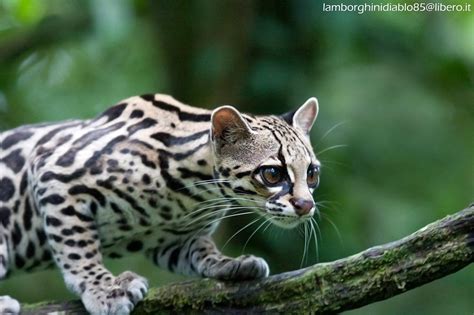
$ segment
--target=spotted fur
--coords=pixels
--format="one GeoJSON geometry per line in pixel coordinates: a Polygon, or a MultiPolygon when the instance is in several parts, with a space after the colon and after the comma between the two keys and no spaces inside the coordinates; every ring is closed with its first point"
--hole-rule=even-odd
{"type": "MultiPolygon", "coordinates": [[[[130,98],[112,107],[94,119],[24,126],[0,134],[0,279],[19,271],[34,271],[57,265],[61,271],[68,289],[80,296],[90,314],[128,314],[147,292],[147,280],[129,270],[115,277],[103,264],[103,256],[115,258],[137,252],[143,253],[159,266],[178,273],[228,280],[252,279],[268,276],[269,268],[264,260],[255,256],[226,257],[216,248],[211,235],[229,208],[249,208],[282,227],[293,227],[311,217],[315,210],[312,194],[315,184],[309,185],[309,168],[319,176],[319,163],[314,154],[308,136],[318,111],[317,101],[312,97],[295,112],[281,116],[254,116],[241,113],[231,106],[222,106],[211,112],[182,104],[169,96],[156,94],[130,98]],[[272,181],[277,174],[282,182],[269,185],[263,169],[272,181]]],[[[19,304],[12,297],[0,297],[0,312],[19,313],[19,304]]]]}

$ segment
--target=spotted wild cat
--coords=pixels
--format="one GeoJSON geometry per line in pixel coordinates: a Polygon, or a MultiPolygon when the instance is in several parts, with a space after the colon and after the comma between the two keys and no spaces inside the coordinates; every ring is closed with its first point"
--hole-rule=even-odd
{"type": "MultiPolygon", "coordinates": [[[[219,222],[229,209],[242,208],[255,211],[280,227],[291,228],[311,218],[315,210],[312,193],[319,183],[320,164],[313,152],[308,135],[318,113],[318,102],[312,97],[296,111],[280,116],[255,116],[241,113],[231,106],[223,106],[211,111],[187,106],[169,96],[157,94],[130,98],[112,107],[95,119],[23,126],[0,134],[0,279],[18,271],[33,271],[56,265],[60,268],[67,287],[79,296],[90,314],[128,314],[147,292],[147,280],[129,270],[114,276],[103,264],[103,256],[118,258],[131,252],[142,252],[160,267],[184,274],[228,280],[243,280],[269,276],[269,268],[264,259],[249,255],[233,258],[220,254],[211,237],[219,222]]],[[[0,312],[19,313],[19,302],[8,296],[0,296],[0,312]]]]}

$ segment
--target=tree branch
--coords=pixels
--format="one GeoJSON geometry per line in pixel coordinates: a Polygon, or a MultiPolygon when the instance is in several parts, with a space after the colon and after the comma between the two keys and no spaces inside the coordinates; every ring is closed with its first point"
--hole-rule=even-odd
{"type": "MultiPolygon", "coordinates": [[[[467,208],[455,214],[435,222],[400,240],[372,248],[352,256],[329,263],[322,263],[303,269],[271,276],[263,280],[247,282],[222,282],[209,279],[194,280],[151,289],[146,298],[136,306],[135,314],[151,314],[172,312],[185,313],[196,311],[207,313],[223,313],[230,314],[244,311],[258,313],[265,311],[287,313],[336,313],[360,307],[371,303],[389,298],[455,272],[474,262],[474,203],[467,208]]],[[[67,314],[86,314],[79,300],[71,302],[50,302],[24,306],[23,314],[34,314],[65,310],[67,314]]]]}

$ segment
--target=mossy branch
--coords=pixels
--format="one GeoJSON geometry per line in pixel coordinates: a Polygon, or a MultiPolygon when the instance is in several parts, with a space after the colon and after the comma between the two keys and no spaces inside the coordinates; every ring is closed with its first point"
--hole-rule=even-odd
{"type": "MultiPolygon", "coordinates": [[[[336,313],[356,308],[394,296],[455,272],[474,262],[474,204],[457,213],[435,222],[400,240],[371,248],[355,255],[329,263],[321,263],[304,269],[271,276],[263,280],[247,282],[222,282],[208,279],[188,281],[151,289],[146,298],[136,306],[135,314],[184,313],[194,312],[213,313],[268,312],[279,313],[336,313]]],[[[60,314],[86,314],[79,300],[70,302],[51,302],[25,306],[21,314],[40,314],[56,311],[66,311],[60,314]]]]}

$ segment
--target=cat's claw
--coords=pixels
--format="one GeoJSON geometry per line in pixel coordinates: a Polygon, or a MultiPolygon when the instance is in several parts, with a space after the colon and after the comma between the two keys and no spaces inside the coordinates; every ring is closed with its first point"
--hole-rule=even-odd
{"type": "Polygon", "coordinates": [[[82,296],[82,300],[87,310],[94,315],[127,315],[131,313],[137,303],[143,299],[148,289],[148,284],[146,279],[131,272],[127,271],[117,276],[113,282],[113,285],[100,290],[93,289],[85,292],[82,296]]]}
{"type": "Polygon", "coordinates": [[[263,278],[268,276],[270,272],[269,267],[265,260],[262,258],[251,255],[243,255],[231,260],[226,261],[222,261],[221,266],[216,266],[216,269],[214,277],[218,279],[225,280],[249,280],[263,278]]]}

